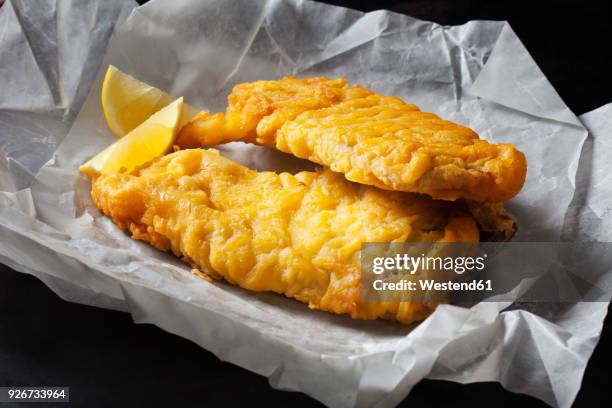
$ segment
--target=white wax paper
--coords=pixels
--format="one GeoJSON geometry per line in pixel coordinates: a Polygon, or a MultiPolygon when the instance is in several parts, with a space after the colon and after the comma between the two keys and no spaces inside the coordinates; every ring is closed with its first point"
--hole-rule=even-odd
{"type": "MultiPolygon", "coordinates": [[[[526,153],[530,167],[524,190],[507,206],[519,218],[518,240],[586,239],[612,240],[610,229],[594,226],[612,224],[609,180],[612,164],[606,157],[612,150],[610,105],[577,119],[558,96],[506,22],[479,21],[451,28],[388,12],[363,13],[306,1],[205,0],[156,0],[134,10],[114,34],[101,67],[100,60],[112,27],[135,5],[129,1],[49,2],[35,7],[9,0],[0,10],[0,262],[38,277],[64,299],[130,312],[136,322],[148,322],[192,340],[226,360],[268,377],[273,387],[304,392],[331,406],[394,406],[425,376],[462,382],[499,381],[507,389],[535,396],[555,406],[570,407],[580,385],[585,366],[598,340],[608,303],[582,303],[560,307],[533,304],[528,311],[498,303],[482,303],[470,309],[444,305],[420,325],[408,327],[388,322],[365,322],[309,310],[306,306],[278,295],[250,293],[226,284],[211,284],[194,276],[176,259],[130,239],[91,205],[88,179],[76,173],[78,165],[115,139],[106,128],[99,100],[103,72],[109,63],[198,107],[221,111],[232,86],[243,81],[278,78],[284,74],[342,76],[386,94],[397,95],[441,116],[472,127],[484,138],[498,142],[510,142],[526,153]],[[580,162],[579,191],[574,198],[576,172],[580,162]],[[584,123],[592,133],[581,158],[587,133],[584,123]],[[92,81],[91,92],[73,120],[92,81]]],[[[268,149],[233,143],[222,148],[223,153],[254,168],[281,170],[310,165],[268,149]]]]}

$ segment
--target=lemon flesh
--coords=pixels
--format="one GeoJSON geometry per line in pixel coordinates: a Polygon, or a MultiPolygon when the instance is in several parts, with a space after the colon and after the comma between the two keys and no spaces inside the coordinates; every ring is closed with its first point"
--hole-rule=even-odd
{"type": "Polygon", "coordinates": [[[179,98],[167,106],[151,116],[130,132],[124,137],[118,140],[95,156],[79,168],[80,172],[92,177],[102,174],[125,172],[130,172],[136,168],[162,156],[170,150],[180,127],[183,115],[183,98],[179,98]]]}
{"type": "MultiPolygon", "coordinates": [[[[133,130],[153,114],[171,103],[174,98],[170,95],[157,88],[147,84],[121,71],[114,66],[109,65],[103,82],[101,98],[102,106],[106,121],[110,129],[116,137],[121,138],[133,130]]],[[[185,104],[182,126],[188,122],[198,111],[194,108],[185,104]]]]}

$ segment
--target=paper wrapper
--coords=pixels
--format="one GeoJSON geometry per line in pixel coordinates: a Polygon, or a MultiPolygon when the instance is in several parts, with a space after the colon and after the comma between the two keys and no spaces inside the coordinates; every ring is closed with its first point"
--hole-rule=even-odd
{"type": "MultiPolygon", "coordinates": [[[[498,381],[509,390],[530,394],[555,406],[569,407],[579,389],[585,366],[598,340],[608,303],[522,306],[485,302],[468,309],[444,304],[422,324],[408,327],[388,322],[365,322],[309,310],[305,305],[278,295],[250,293],[226,284],[211,284],[189,273],[189,268],[174,258],[130,239],[91,205],[89,179],[76,173],[78,165],[115,139],[106,128],[99,100],[103,73],[109,63],[198,107],[222,111],[232,86],[243,81],[278,78],[286,74],[342,76],[380,92],[401,97],[443,117],[471,127],[488,140],[513,143],[528,156],[529,170],[524,190],[507,206],[518,218],[520,231],[516,239],[525,241],[569,239],[612,240],[612,218],[610,196],[612,105],[576,118],[553,89],[507,23],[480,20],[451,28],[388,12],[364,13],[305,1],[153,1],[133,11],[115,32],[102,64],[103,51],[115,22],[121,21],[134,4],[126,1],[91,1],[79,6],[64,2],[7,2],[0,11],[0,190],[0,261],[18,270],[37,276],[60,296],[68,300],[130,312],[137,323],[151,323],[196,342],[221,358],[268,377],[273,387],[304,392],[331,406],[394,406],[424,377],[464,382],[498,381]],[[91,90],[77,117],[73,120],[90,86],[91,90]]],[[[234,144],[223,147],[223,153],[253,168],[278,170],[303,166],[302,162],[256,146],[234,144]]]]}

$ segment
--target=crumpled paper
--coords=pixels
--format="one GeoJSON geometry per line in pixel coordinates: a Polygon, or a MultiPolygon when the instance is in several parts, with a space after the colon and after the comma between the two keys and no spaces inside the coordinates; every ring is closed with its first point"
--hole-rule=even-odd
{"type": "MultiPolygon", "coordinates": [[[[609,177],[612,165],[605,157],[612,149],[610,105],[576,119],[551,86],[506,22],[476,21],[451,28],[384,11],[367,13],[300,0],[172,1],[155,0],[132,11],[113,36],[103,63],[99,64],[114,23],[122,21],[134,5],[131,1],[47,2],[42,6],[8,0],[0,10],[0,177],[0,262],[40,278],[57,294],[67,300],[130,312],[136,322],[148,322],[196,342],[221,358],[268,377],[272,387],[302,391],[331,406],[394,406],[424,377],[464,382],[498,381],[509,390],[533,395],[554,406],[569,407],[575,398],[587,362],[599,338],[608,302],[524,306],[485,302],[468,309],[444,304],[422,324],[408,327],[388,322],[367,322],[311,311],[303,304],[272,294],[251,293],[225,284],[210,284],[190,274],[187,265],[142,243],[130,239],[94,208],[89,197],[90,181],[76,172],[79,164],[114,140],[105,125],[99,100],[103,73],[109,63],[200,108],[222,110],[232,86],[243,81],[277,78],[286,74],[341,76],[387,94],[398,95],[444,117],[474,128],[484,139],[513,143],[526,153],[530,165],[525,189],[507,206],[518,217],[520,230],[516,240],[531,241],[591,239],[609,242],[611,217],[609,177]]],[[[257,169],[296,169],[304,164],[268,149],[236,143],[221,147],[224,154],[257,169]]]]}

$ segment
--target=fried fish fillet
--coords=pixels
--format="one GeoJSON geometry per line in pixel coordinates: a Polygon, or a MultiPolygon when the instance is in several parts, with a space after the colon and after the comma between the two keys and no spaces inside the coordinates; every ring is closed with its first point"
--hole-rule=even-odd
{"type": "Polygon", "coordinates": [[[477,221],[462,202],[437,201],[423,195],[384,191],[347,181],[338,173],[327,170],[295,174],[254,171],[221,156],[215,150],[191,149],[170,154],[131,174],[112,174],[99,176],[93,182],[91,194],[95,205],[121,228],[129,230],[133,238],[146,241],[162,251],[170,250],[199,270],[250,290],[276,292],[306,303],[312,308],[364,319],[386,318],[406,323],[422,320],[434,310],[435,303],[395,302],[367,302],[360,300],[360,247],[363,242],[476,242],[480,239],[477,221]]]}
{"type": "Polygon", "coordinates": [[[421,112],[416,105],[406,103],[399,98],[377,94],[359,85],[350,85],[343,79],[285,77],[278,81],[259,81],[237,85],[228,99],[229,103],[225,114],[202,112],[183,128],[178,138],[178,144],[187,148],[237,141],[243,141],[269,146],[328,167],[343,174],[349,180],[390,190],[423,193],[437,199],[452,200],[463,198],[481,202],[502,202],[515,196],[523,186],[526,174],[526,160],[524,155],[511,144],[492,144],[480,139],[476,133],[470,129],[442,119],[431,113],[421,112]]]}

